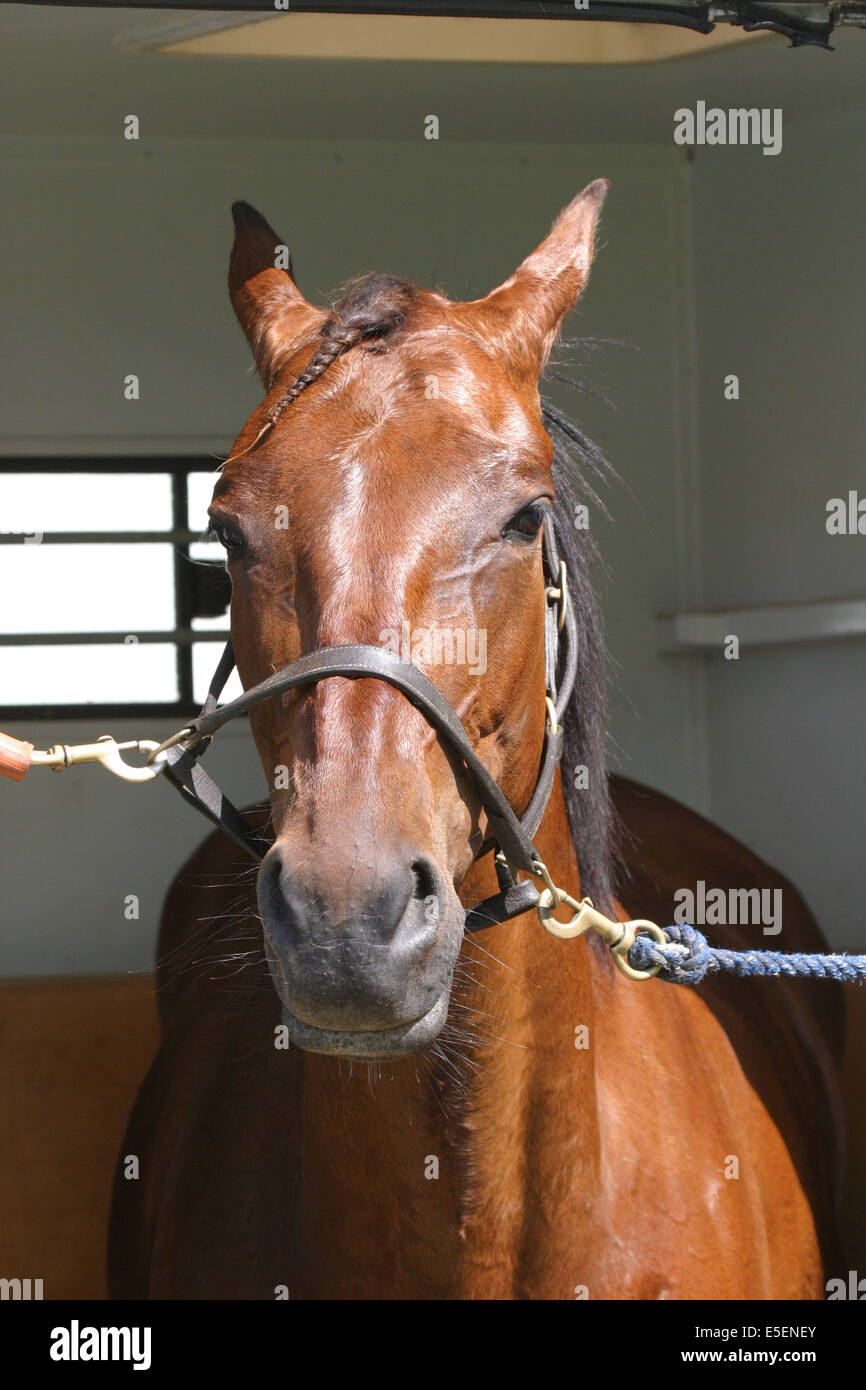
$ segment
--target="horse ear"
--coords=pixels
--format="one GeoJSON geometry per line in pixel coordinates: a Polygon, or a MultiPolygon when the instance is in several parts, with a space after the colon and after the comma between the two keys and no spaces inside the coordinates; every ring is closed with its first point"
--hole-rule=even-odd
{"type": "Polygon", "coordinates": [[[560,213],[547,237],[523,262],[509,279],[483,299],[464,305],[476,327],[506,355],[513,369],[520,375],[536,377],[545,364],[564,319],[574,306],[588,279],[599,215],[610,186],[606,179],[599,179],[590,184],[560,213]]]}
{"type": "Polygon", "coordinates": [[[247,202],[236,202],[232,208],[236,232],[229,266],[229,293],[234,310],[247,339],[266,389],[270,388],[280,367],[292,353],[294,346],[327,316],[306,301],[297,288],[292,277],[291,259],[283,243],[264,218],[247,202]],[[283,269],[280,256],[288,257],[288,265],[283,269]]]}

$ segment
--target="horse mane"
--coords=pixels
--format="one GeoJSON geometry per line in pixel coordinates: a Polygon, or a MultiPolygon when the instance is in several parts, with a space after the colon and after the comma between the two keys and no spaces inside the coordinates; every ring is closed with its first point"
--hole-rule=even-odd
{"type": "MultiPolygon", "coordinates": [[[[603,911],[612,911],[614,815],[606,770],[606,654],[598,603],[591,578],[600,556],[589,529],[578,530],[574,522],[578,495],[604,509],[589,480],[589,474],[602,481],[612,473],[600,449],[550,401],[542,396],[542,419],[554,446],[553,479],[556,491],[554,514],[557,543],[568,569],[570,594],[578,630],[579,652],[578,678],[565,714],[562,780],[570,832],[578,853],[581,888],[603,911]],[[586,790],[574,784],[579,769],[586,769],[586,790]]],[[[274,425],[295,398],[327,370],[333,361],[361,341],[386,338],[405,322],[418,292],[410,282],[391,275],[370,273],[348,282],[322,328],[319,345],[305,369],[286,387],[267,418],[274,425]]],[[[598,346],[596,339],[567,339],[561,345],[574,348],[598,346]]],[[[587,390],[585,384],[559,376],[569,384],[587,390]]]]}
{"type": "MultiPolygon", "coordinates": [[[[612,474],[601,450],[552,402],[542,396],[542,418],[554,446],[553,479],[556,493],[554,520],[558,549],[567,566],[569,591],[578,630],[578,676],[563,722],[564,736],[562,782],[571,836],[577,850],[582,893],[591,897],[598,908],[609,913],[613,907],[613,865],[616,822],[609,789],[606,762],[606,650],[598,602],[592,576],[601,559],[590,529],[576,527],[576,506],[586,500],[604,509],[589,480],[590,473],[602,481],[612,474]],[[576,786],[577,769],[585,769],[585,790],[576,786]]],[[[576,339],[569,346],[580,345],[576,339]]]]}

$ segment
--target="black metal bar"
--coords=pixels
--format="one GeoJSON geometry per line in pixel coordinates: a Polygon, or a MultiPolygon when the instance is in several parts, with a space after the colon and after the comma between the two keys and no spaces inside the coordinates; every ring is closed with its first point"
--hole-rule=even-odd
{"type": "Polygon", "coordinates": [[[230,636],[230,630],[204,629],[188,629],[154,630],[134,633],[124,632],[89,632],[0,633],[0,647],[30,646],[99,645],[144,645],[164,643],[171,643],[186,647],[199,642],[226,642],[230,636]]]}
{"type": "Polygon", "coordinates": [[[116,544],[167,543],[184,546],[205,540],[204,533],[186,529],[168,529],[164,531],[147,531],[57,532],[20,531],[14,534],[0,534],[0,545],[16,545],[37,543],[24,539],[38,533],[41,538],[38,544],[116,544]]]}
{"type": "MultiPolygon", "coordinates": [[[[723,22],[749,30],[771,30],[790,38],[794,47],[813,45],[829,48],[828,39],[838,25],[851,24],[866,28],[866,12],[859,0],[843,0],[832,6],[828,3],[820,20],[798,13],[792,4],[786,5],[777,0],[758,3],[754,0],[730,0],[725,4],[699,0],[679,5],[637,0],[632,5],[622,0],[591,0],[586,9],[578,9],[573,0],[500,0],[486,4],[473,0],[414,0],[414,4],[399,0],[353,0],[290,0],[290,12],[299,13],[511,19],[662,24],[686,29],[706,35],[723,22]]],[[[274,0],[88,0],[92,7],[124,10],[131,9],[253,13],[275,17],[284,12],[275,9],[274,0]]],[[[22,0],[25,4],[75,6],[79,0],[22,0]]]]}
{"type": "MultiPolygon", "coordinates": [[[[175,623],[179,631],[189,630],[192,626],[193,608],[189,576],[189,545],[177,545],[174,554],[175,599],[175,623]]],[[[193,697],[193,675],[191,646],[178,643],[176,651],[178,690],[179,701],[184,704],[191,702],[193,697]]],[[[188,526],[188,475],[179,471],[172,474],[172,492],[173,522],[175,530],[180,530],[188,526]]]]}
{"type": "MultiPolygon", "coordinates": [[[[48,720],[65,722],[76,719],[99,720],[120,720],[128,727],[132,727],[135,721],[143,718],[170,719],[179,727],[183,721],[199,712],[197,705],[161,702],[111,703],[92,704],[84,703],[33,705],[0,705],[0,719],[5,723],[16,722],[24,726],[37,722],[41,724],[48,720]]],[[[45,742],[51,741],[41,730],[38,737],[45,742]]],[[[72,742],[67,736],[61,741],[72,742]]]]}
{"type": "Polygon", "coordinates": [[[62,474],[165,473],[217,472],[222,461],[210,455],[120,456],[105,455],[96,458],[90,455],[5,455],[0,458],[0,473],[58,473],[62,474]]]}
{"type": "MultiPolygon", "coordinates": [[[[290,13],[319,13],[396,16],[400,15],[504,19],[527,18],[565,21],[584,20],[607,20],[640,23],[663,23],[710,33],[714,26],[707,18],[709,3],[692,3],[686,11],[679,5],[652,2],[628,4],[620,0],[591,0],[588,10],[577,9],[572,0],[503,0],[484,4],[474,0],[414,0],[413,4],[400,0],[369,0],[365,3],[349,0],[290,0],[290,13]]],[[[250,11],[275,17],[286,11],[275,10],[274,0],[143,0],[88,0],[96,8],[212,11],[216,13],[250,11]]],[[[57,0],[24,0],[31,4],[54,4],[57,0]]],[[[77,0],[59,0],[68,6],[77,4],[77,0]]]]}

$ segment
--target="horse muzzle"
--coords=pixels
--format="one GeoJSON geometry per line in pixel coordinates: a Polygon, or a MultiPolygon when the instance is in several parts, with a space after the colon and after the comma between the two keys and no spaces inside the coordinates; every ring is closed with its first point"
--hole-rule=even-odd
{"type": "Polygon", "coordinates": [[[404,846],[362,855],[355,846],[350,865],[302,858],[278,842],[265,857],[257,884],[268,961],[291,1041],[305,1050],[363,1057],[397,1056],[415,1052],[431,1043],[445,1023],[454,967],[463,937],[464,912],[455,892],[431,859],[404,846]]]}

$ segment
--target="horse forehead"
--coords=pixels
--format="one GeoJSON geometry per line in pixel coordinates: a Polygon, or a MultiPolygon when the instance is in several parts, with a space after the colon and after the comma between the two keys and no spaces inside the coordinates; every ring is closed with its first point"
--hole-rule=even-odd
{"type": "Polygon", "coordinates": [[[457,490],[468,497],[486,473],[495,469],[498,483],[511,464],[518,468],[543,469],[550,462],[551,446],[541,423],[536,400],[522,398],[504,372],[473,342],[460,352],[438,332],[425,349],[423,333],[383,353],[361,353],[339,376],[326,400],[323,392],[313,429],[327,418],[331,428],[321,436],[326,462],[353,492],[384,498],[383,489],[399,489],[407,505],[457,490]]]}
{"type": "Polygon", "coordinates": [[[521,450],[505,444],[495,431],[463,429],[460,422],[445,418],[396,421],[392,418],[358,432],[332,455],[329,469],[311,471],[296,495],[296,521],[302,526],[307,554],[326,558],[330,569],[336,555],[355,558],[368,571],[380,574],[428,570],[433,555],[438,558],[434,568],[447,568],[466,553],[478,531],[489,527],[490,509],[513,490],[505,476],[518,480],[536,471],[537,459],[527,462],[521,450]]]}
{"type": "Polygon", "coordinates": [[[490,430],[515,443],[536,439],[540,430],[540,413],[537,390],[520,391],[504,366],[471,335],[446,320],[425,323],[385,349],[357,354],[342,382],[342,395],[355,410],[367,410],[379,423],[428,422],[433,429],[443,419],[453,426],[462,422],[469,430],[490,430]]]}
{"type": "Polygon", "coordinates": [[[410,513],[454,497],[478,496],[485,478],[499,485],[512,463],[520,472],[544,470],[553,452],[541,422],[537,395],[519,393],[503,368],[467,333],[436,322],[383,349],[354,352],[339,361],[284,415],[281,430],[263,448],[267,467],[257,469],[247,460],[224,473],[214,493],[215,500],[233,494],[240,503],[254,504],[272,493],[305,509],[310,502],[319,525],[365,508],[371,521],[378,511],[397,504],[410,513]]]}

